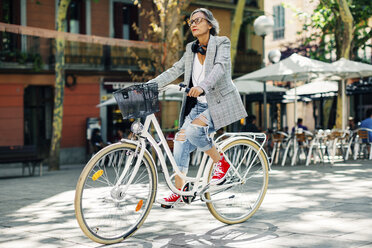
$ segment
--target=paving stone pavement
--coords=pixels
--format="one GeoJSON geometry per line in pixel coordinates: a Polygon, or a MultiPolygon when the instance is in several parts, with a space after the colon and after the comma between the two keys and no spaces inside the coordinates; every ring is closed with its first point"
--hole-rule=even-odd
{"type": "MultiPolygon", "coordinates": [[[[226,225],[214,219],[203,202],[172,209],[164,209],[155,204],[143,226],[131,237],[122,243],[104,246],[93,242],[86,238],[79,228],[75,218],[73,202],[75,186],[83,165],[74,165],[62,166],[60,171],[48,171],[44,167],[43,176],[21,177],[21,168],[16,166],[9,167],[0,166],[0,248],[23,247],[174,247],[333,247],[372,247],[372,163],[368,161],[350,161],[346,163],[338,163],[334,165],[322,164],[307,166],[274,166],[270,172],[269,189],[261,207],[252,218],[244,223],[236,225],[226,225]]],[[[161,181],[158,197],[168,194],[165,184],[161,181]]]]}

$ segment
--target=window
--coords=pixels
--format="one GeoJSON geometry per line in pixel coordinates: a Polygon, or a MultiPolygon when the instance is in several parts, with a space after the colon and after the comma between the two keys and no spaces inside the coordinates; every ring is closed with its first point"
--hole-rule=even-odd
{"type": "MultiPolygon", "coordinates": [[[[0,22],[1,22],[20,25],[20,1],[18,0],[0,0],[0,22]]],[[[20,41],[20,36],[11,33],[4,32],[0,33],[0,51],[13,51],[17,49],[20,49],[21,46],[20,41]]]]}
{"type": "Polygon", "coordinates": [[[72,0],[70,3],[67,14],[66,18],[67,20],[67,32],[79,34],[84,34],[86,33],[85,26],[85,1],[79,0],[72,0]]]}
{"type": "Polygon", "coordinates": [[[273,39],[275,40],[284,38],[285,30],[285,15],[284,8],[282,5],[278,5],[273,7],[274,19],[274,20],[273,39]]]}
{"type": "Polygon", "coordinates": [[[135,22],[138,26],[138,8],[136,5],[117,2],[114,2],[114,37],[117,38],[125,39],[130,40],[138,40],[138,36],[136,32],[133,28],[132,26],[135,22]]]}

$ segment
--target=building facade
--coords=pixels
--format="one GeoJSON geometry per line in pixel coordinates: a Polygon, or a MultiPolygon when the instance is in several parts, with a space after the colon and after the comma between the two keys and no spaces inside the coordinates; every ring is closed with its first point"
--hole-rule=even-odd
{"type": "MultiPolygon", "coordinates": [[[[132,81],[129,71],[139,71],[138,64],[126,48],[72,41],[67,41],[65,49],[65,62],[66,84],[64,92],[64,108],[61,147],[61,163],[79,163],[85,161],[88,148],[87,141],[89,134],[86,127],[93,122],[95,126],[100,126],[104,142],[115,142],[116,128],[127,129],[131,121],[123,121],[116,106],[98,108],[97,104],[110,98],[117,85],[123,85],[132,81]]],[[[0,55],[0,146],[27,145],[36,145],[44,157],[48,156],[52,132],[53,105],[55,77],[54,69],[55,41],[41,36],[22,35],[9,32],[1,32],[0,55]]],[[[140,15],[140,11],[132,0],[71,0],[67,15],[65,32],[129,40],[142,40],[131,25],[136,22],[140,29],[148,29],[149,21],[140,15]]],[[[52,30],[56,30],[56,16],[59,0],[41,0],[37,1],[17,0],[0,0],[0,22],[52,30]]],[[[259,38],[254,36],[249,16],[258,15],[263,7],[263,1],[246,0],[245,17],[239,42],[239,48],[234,76],[244,74],[259,68],[261,62],[259,38]]],[[[188,7],[186,15],[190,14],[196,7],[205,7],[211,9],[221,26],[220,35],[230,36],[232,22],[236,1],[232,0],[219,1],[195,1],[188,7]]],[[[170,128],[178,117],[177,108],[170,103],[163,103],[163,112],[167,108],[170,112],[162,122],[165,128],[170,128]]],[[[151,0],[141,0],[141,7],[150,10],[154,4],[151,0]]],[[[146,52],[140,49],[135,51],[137,55],[146,59],[146,52]]]]}
{"type": "MultiPolygon", "coordinates": [[[[305,13],[310,17],[320,1],[290,0],[286,1],[279,0],[265,1],[265,13],[273,17],[274,23],[274,31],[265,38],[265,57],[267,58],[268,53],[272,50],[278,49],[282,51],[286,49],[291,43],[293,48],[301,42],[302,36],[298,34],[303,28],[304,20],[297,16],[297,12],[305,13]]],[[[297,105],[297,116],[304,119],[304,124],[311,130],[321,128],[325,129],[334,127],[336,119],[337,96],[318,99],[314,99],[310,102],[299,102],[297,105]]],[[[347,102],[346,111],[347,115],[353,117],[358,121],[365,118],[365,111],[372,106],[370,91],[365,91],[357,90],[347,95],[347,102]]],[[[285,119],[290,129],[294,124],[294,103],[289,103],[285,105],[286,113],[285,119]]],[[[368,45],[365,49],[358,49],[358,57],[369,63],[372,63],[372,54],[371,49],[368,45]]],[[[336,59],[336,50],[326,58],[334,62],[336,59]]],[[[287,83],[280,83],[281,86],[294,87],[293,83],[285,82],[287,83]]],[[[366,85],[370,80],[365,78],[363,83],[357,85],[366,85]]],[[[352,84],[353,80],[349,80],[348,84],[352,84]]],[[[371,44],[371,39],[365,43],[371,44]]],[[[371,18],[367,22],[372,23],[371,18]]],[[[285,54],[286,57],[291,54],[285,54]]],[[[297,86],[303,83],[299,82],[297,86]]]]}

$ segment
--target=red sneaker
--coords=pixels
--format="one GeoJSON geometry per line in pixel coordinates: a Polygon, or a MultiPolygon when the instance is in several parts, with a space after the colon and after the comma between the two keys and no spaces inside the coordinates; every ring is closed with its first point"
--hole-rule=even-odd
{"type": "Polygon", "coordinates": [[[222,184],[224,181],[227,173],[230,168],[230,166],[228,162],[226,161],[224,157],[222,157],[222,158],[220,161],[215,164],[214,172],[211,180],[210,183],[212,185],[222,184]]]}
{"type": "Polygon", "coordinates": [[[178,202],[182,201],[182,200],[181,196],[175,193],[171,193],[168,197],[164,198],[158,200],[159,203],[166,206],[170,206],[178,202]]]}

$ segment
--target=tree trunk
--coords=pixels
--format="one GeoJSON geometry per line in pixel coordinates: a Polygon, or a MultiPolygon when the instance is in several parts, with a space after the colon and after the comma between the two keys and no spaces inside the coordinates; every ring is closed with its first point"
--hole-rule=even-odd
{"type": "Polygon", "coordinates": [[[245,3],[246,3],[246,0],[239,0],[235,9],[235,12],[232,25],[231,38],[231,61],[232,65],[231,66],[231,71],[233,75],[234,69],[235,61],[237,50],[238,43],[241,25],[243,20],[245,3]]]}
{"type": "MultiPolygon", "coordinates": [[[[340,59],[341,58],[342,42],[343,44],[342,37],[342,29],[340,28],[336,28],[335,30],[334,37],[335,35],[335,40],[336,56],[336,60],[340,59]]],[[[336,19],[336,27],[338,27],[342,25],[342,21],[340,17],[339,17],[337,18],[336,19]]]]}
{"type": "MultiPolygon", "coordinates": [[[[55,71],[55,92],[54,99],[53,122],[53,132],[50,150],[49,165],[49,170],[59,170],[60,150],[60,145],[62,130],[63,109],[64,91],[65,82],[64,67],[64,55],[65,41],[63,37],[56,39],[55,71]]],[[[57,26],[57,31],[65,31],[65,24],[66,16],[70,0],[60,0],[58,9],[57,26]]]]}
{"type": "MultiPolygon", "coordinates": [[[[342,38],[341,49],[338,53],[340,57],[348,59],[350,58],[351,44],[353,37],[353,17],[350,10],[348,5],[347,0],[338,0],[339,8],[340,10],[341,22],[339,27],[342,31],[342,38]]],[[[336,128],[341,129],[346,127],[342,125],[342,119],[346,124],[346,116],[342,114],[347,112],[342,109],[346,108],[342,99],[346,98],[345,90],[346,86],[341,84],[344,82],[340,81],[339,84],[337,102],[336,126],[336,128]]]]}
{"type": "Polygon", "coordinates": [[[347,0],[338,0],[339,5],[340,9],[340,14],[343,26],[342,38],[343,42],[341,46],[341,57],[348,59],[350,58],[350,53],[351,43],[353,39],[353,17],[351,13],[350,9],[348,5],[347,0]]]}

